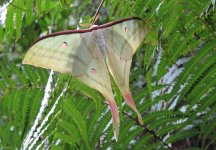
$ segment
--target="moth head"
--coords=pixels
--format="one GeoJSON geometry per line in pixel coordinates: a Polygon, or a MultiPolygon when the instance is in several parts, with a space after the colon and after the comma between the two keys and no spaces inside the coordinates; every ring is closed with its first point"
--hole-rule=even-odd
{"type": "Polygon", "coordinates": [[[91,25],[89,29],[92,29],[98,27],[100,25],[91,25]]]}

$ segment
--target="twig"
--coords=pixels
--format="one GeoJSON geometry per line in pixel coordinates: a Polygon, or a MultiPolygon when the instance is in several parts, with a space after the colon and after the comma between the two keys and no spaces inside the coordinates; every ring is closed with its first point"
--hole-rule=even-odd
{"type": "Polygon", "coordinates": [[[161,138],[157,135],[156,135],[155,131],[148,129],[145,125],[141,125],[138,120],[134,118],[125,112],[123,111],[122,113],[128,117],[132,120],[136,122],[139,126],[143,127],[144,129],[152,135],[154,136],[154,138],[158,140],[166,146],[167,146],[168,149],[173,150],[173,148],[169,146],[166,142],[164,142],[162,138],[161,138]]]}
{"type": "Polygon", "coordinates": [[[200,16],[196,14],[197,13],[192,10],[193,14],[196,16],[197,16],[198,19],[201,20],[202,23],[207,27],[214,37],[215,39],[216,37],[216,36],[214,32],[210,27],[207,22],[203,20],[200,16]]]}
{"type": "Polygon", "coordinates": [[[105,0],[102,0],[100,3],[100,4],[94,16],[93,17],[92,24],[94,24],[97,20],[98,17],[97,17],[100,10],[105,0]]]}
{"type": "MultiPolygon", "coordinates": [[[[194,10],[190,10],[194,15],[195,16],[206,26],[215,38],[216,38],[216,36],[214,32],[210,27],[207,22],[200,17],[194,10]]],[[[188,7],[189,6],[187,2],[183,2],[179,3],[186,7],[188,7]]]]}

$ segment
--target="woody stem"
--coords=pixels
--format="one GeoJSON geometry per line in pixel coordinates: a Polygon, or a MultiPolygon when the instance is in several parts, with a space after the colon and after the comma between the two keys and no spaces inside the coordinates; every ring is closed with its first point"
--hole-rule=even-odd
{"type": "Polygon", "coordinates": [[[152,135],[154,136],[154,138],[158,140],[162,143],[167,146],[168,149],[173,150],[173,148],[169,146],[166,142],[164,142],[162,138],[161,138],[157,135],[156,135],[155,131],[148,129],[145,125],[141,125],[138,120],[134,118],[125,112],[123,111],[122,113],[134,121],[140,126],[141,126],[148,132],[152,135]]]}

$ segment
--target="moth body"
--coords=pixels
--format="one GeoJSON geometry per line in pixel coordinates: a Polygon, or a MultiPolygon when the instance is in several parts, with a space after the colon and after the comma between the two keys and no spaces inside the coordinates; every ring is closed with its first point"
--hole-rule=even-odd
{"type": "Polygon", "coordinates": [[[99,27],[99,25],[97,25],[93,24],[95,25],[91,25],[89,29],[91,29],[99,27]]]}
{"type": "Polygon", "coordinates": [[[98,47],[103,57],[104,59],[107,53],[107,47],[106,46],[107,44],[104,37],[103,32],[100,31],[100,29],[98,30],[93,31],[93,34],[95,34],[96,42],[97,40],[98,47]]]}

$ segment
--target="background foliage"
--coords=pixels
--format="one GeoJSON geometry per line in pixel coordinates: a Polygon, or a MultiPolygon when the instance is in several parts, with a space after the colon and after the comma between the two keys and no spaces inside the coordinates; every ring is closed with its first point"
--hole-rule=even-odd
{"type": "MultiPolygon", "coordinates": [[[[121,115],[121,124],[119,142],[114,141],[112,128],[110,120],[111,116],[103,97],[96,91],[87,87],[73,78],[53,114],[46,123],[48,127],[34,146],[34,149],[48,148],[53,149],[120,149],[167,149],[167,147],[152,135],[160,137],[174,149],[216,149],[216,56],[216,15],[215,0],[177,0],[173,1],[165,0],[106,0],[100,11],[99,24],[131,16],[138,16],[145,19],[149,27],[150,31],[142,46],[134,56],[130,79],[130,85],[136,104],[144,119],[145,127],[154,131],[153,135],[125,114],[129,114],[136,120],[135,115],[126,105],[122,104],[123,100],[114,82],[113,87],[121,115]]],[[[84,28],[80,23],[85,24],[89,23],[100,2],[96,0],[86,0],[82,2],[75,0],[12,0],[8,6],[5,24],[0,24],[0,39],[1,43],[0,56],[0,149],[20,149],[24,140],[34,121],[40,108],[49,72],[45,69],[20,64],[29,45],[40,36],[52,32],[69,29],[84,28]]],[[[69,75],[54,73],[55,82],[58,78],[58,84],[51,96],[48,106],[43,114],[42,120],[47,115],[63,88],[67,84],[70,77],[69,75]]],[[[9,1],[3,0],[0,4],[1,6],[9,1]]]]}

